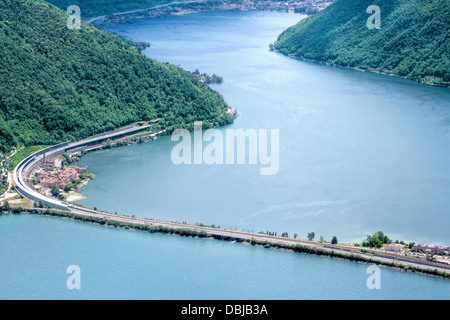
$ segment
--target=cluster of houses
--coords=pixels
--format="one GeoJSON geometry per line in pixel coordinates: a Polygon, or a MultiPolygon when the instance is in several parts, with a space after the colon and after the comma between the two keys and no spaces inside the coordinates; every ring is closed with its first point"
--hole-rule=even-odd
{"type": "Polygon", "coordinates": [[[49,160],[44,161],[41,165],[41,171],[37,178],[37,180],[41,186],[45,187],[49,187],[56,186],[62,188],[71,183],[73,179],[78,179],[80,174],[84,173],[88,170],[85,168],[81,168],[77,166],[71,166],[61,169],[62,165],[62,159],[57,159],[53,161],[49,160]]]}
{"type": "Polygon", "coordinates": [[[449,250],[446,250],[446,248],[442,246],[435,245],[431,246],[425,245],[427,244],[423,244],[417,243],[419,244],[414,244],[413,249],[414,251],[431,252],[438,254],[449,253],[449,250]]]}
{"type": "MultiPolygon", "coordinates": [[[[312,0],[298,1],[285,1],[287,2],[279,1],[261,1],[255,0],[254,2],[256,8],[262,8],[271,10],[275,10],[286,9],[290,11],[297,11],[296,9],[307,8],[316,9],[316,12],[321,10],[325,8],[334,1],[316,1],[312,0]]],[[[241,8],[244,9],[246,8],[241,8]]]]}
{"type": "MultiPolygon", "coordinates": [[[[413,246],[412,250],[419,252],[431,253],[442,254],[450,254],[449,250],[442,246],[435,245],[431,246],[429,246],[425,244],[418,243],[413,246]]],[[[400,253],[404,251],[405,249],[405,245],[396,243],[391,243],[391,244],[386,245],[385,250],[391,252],[400,253]]]]}
{"type": "MultiPolygon", "coordinates": [[[[207,6],[208,11],[222,10],[255,10],[257,9],[262,10],[289,11],[303,13],[310,13],[322,10],[335,1],[333,0],[325,1],[315,0],[293,1],[260,0],[254,0],[250,1],[245,1],[239,4],[233,3],[228,3],[206,4],[200,3],[199,5],[207,6]]],[[[170,14],[173,15],[183,15],[195,12],[200,8],[195,9],[193,8],[174,7],[170,14]]],[[[156,16],[166,14],[166,11],[162,9],[157,9],[153,11],[151,10],[147,13],[152,16],[156,16]]]]}

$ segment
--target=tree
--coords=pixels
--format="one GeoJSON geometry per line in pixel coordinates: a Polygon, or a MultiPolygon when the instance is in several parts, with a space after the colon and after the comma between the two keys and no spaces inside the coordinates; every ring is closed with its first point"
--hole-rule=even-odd
{"type": "Polygon", "coordinates": [[[336,235],[335,237],[334,235],[331,241],[331,244],[337,244],[338,242],[336,235]]]}
{"type": "Polygon", "coordinates": [[[307,238],[311,241],[314,239],[315,235],[315,233],[313,232],[309,232],[307,236],[307,238]]]}
{"type": "Polygon", "coordinates": [[[321,234],[320,238],[320,242],[323,243],[325,242],[324,238],[321,234]]]}
{"type": "Polygon", "coordinates": [[[392,243],[391,242],[391,241],[382,231],[378,231],[373,235],[376,235],[380,241],[384,244],[392,243]]]}
{"type": "Polygon", "coordinates": [[[59,188],[55,185],[51,187],[51,194],[55,197],[57,197],[58,196],[60,192],[59,188]]]}
{"type": "Polygon", "coordinates": [[[293,237],[296,239],[298,236],[298,234],[296,233],[294,233],[293,237]]]}
{"type": "Polygon", "coordinates": [[[368,235],[366,241],[363,241],[362,245],[365,247],[376,248],[380,248],[385,244],[389,243],[392,241],[381,231],[375,232],[372,236],[368,235]]]}
{"type": "Polygon", "coordinates": [[[4,201],[3,205],[2,207],[4,212],[8,212],[10,209],[10,205],[8,201],[4,201]]]}
{"type": "Polygon", "coordinates": [[[71,164],[73,162],[72,159],[68,154],[65,153],[61,156],[63,156],[65,164],[71,164]]]}

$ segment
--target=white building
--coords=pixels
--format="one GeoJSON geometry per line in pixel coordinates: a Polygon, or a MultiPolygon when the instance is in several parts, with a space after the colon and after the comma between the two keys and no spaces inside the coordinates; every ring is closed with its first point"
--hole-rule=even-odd
{"type": "Polygon", "coordinates": [[[401,244],[397,244],[393,243],[392,244],[388,244],[385,249],[387,251],[393,252],[397,253],[402,252],[405,246],[401,244]]]}

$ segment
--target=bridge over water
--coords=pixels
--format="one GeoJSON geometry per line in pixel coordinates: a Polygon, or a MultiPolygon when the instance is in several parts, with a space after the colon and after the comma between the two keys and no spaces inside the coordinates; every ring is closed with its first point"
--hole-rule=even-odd
{"type": "Polygon", "coordinates": [[[424,269],[437,270],[450,273],[450,266],[430,261],[421,260],[413,257],[408,257],[386,252],[364,248],[364,253],[360,248],[349,245],[339,245],[323,244],[319,242],[262,234],[233,230],[191,225],[126,216],[103,212],[70,204],[53,198],[48,197],[36,191],[29,183],[30,179],[29,176],[37,166],[41,163],[45,156],[49,158],[65,152],[100,143],[109,139],[116,139],[134,134],[148,129],[156,123],[138,125],[134,126],[71,143],[67,142],[50,147],[37,152],[31,155],[19,163],[15,169],[13,175],[13,183],[18,193],[24,197],[35,201],[39,201],[54,208],[81,215],[99,217],[116,221],[136,224],[160,226],[175,229],[185,229],[199,231],[203,231],[217,239],[233,241],[238,241],[253,240],[278,244],[283,245],[301,245],[326,251],[331,253],[352,254],[366,258],[370,258],[382,262],[393,262],[404,265],[412,266],[424,269]]]}

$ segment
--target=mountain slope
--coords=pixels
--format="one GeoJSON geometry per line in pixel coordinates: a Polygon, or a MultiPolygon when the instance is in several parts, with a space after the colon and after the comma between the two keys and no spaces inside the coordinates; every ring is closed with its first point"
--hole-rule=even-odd
{"type": "Polygon", "coordinates": [[[299,58],[330,62],[342,66],[357,67],[374,71],[389,73],[430,84],[449,85],[450,75],[450,0],[338,0],[320,13],[303,20],[296,25],[283,32],[275,43],[274,48],[285,54],[299,58]],[[366,24],[367,20],[371,15],[365,12],[370,5],[376,5],[380,8],[381,16],[381,29],[369,29],[366,24]]]}
{"type": "Polygon", "coordinates": [[[162,124],[170,128],[183,126],[196,120],[213,120],[223,124],[229,120],[225,113],[227,106],[221,95],[200,82],[192,75],[172,65],[163,64],[148,58],[129,45],[125,44],[118,36],[110,34],[83,23],[80,30],[66,28],[69,15],[52,5],[40,0],[1,0],[0,5],[0,151],[4,151],[18,143],[26,145],[51,144],[69,139],[79,139],[138,121],[163,118],[162,124]]]}

